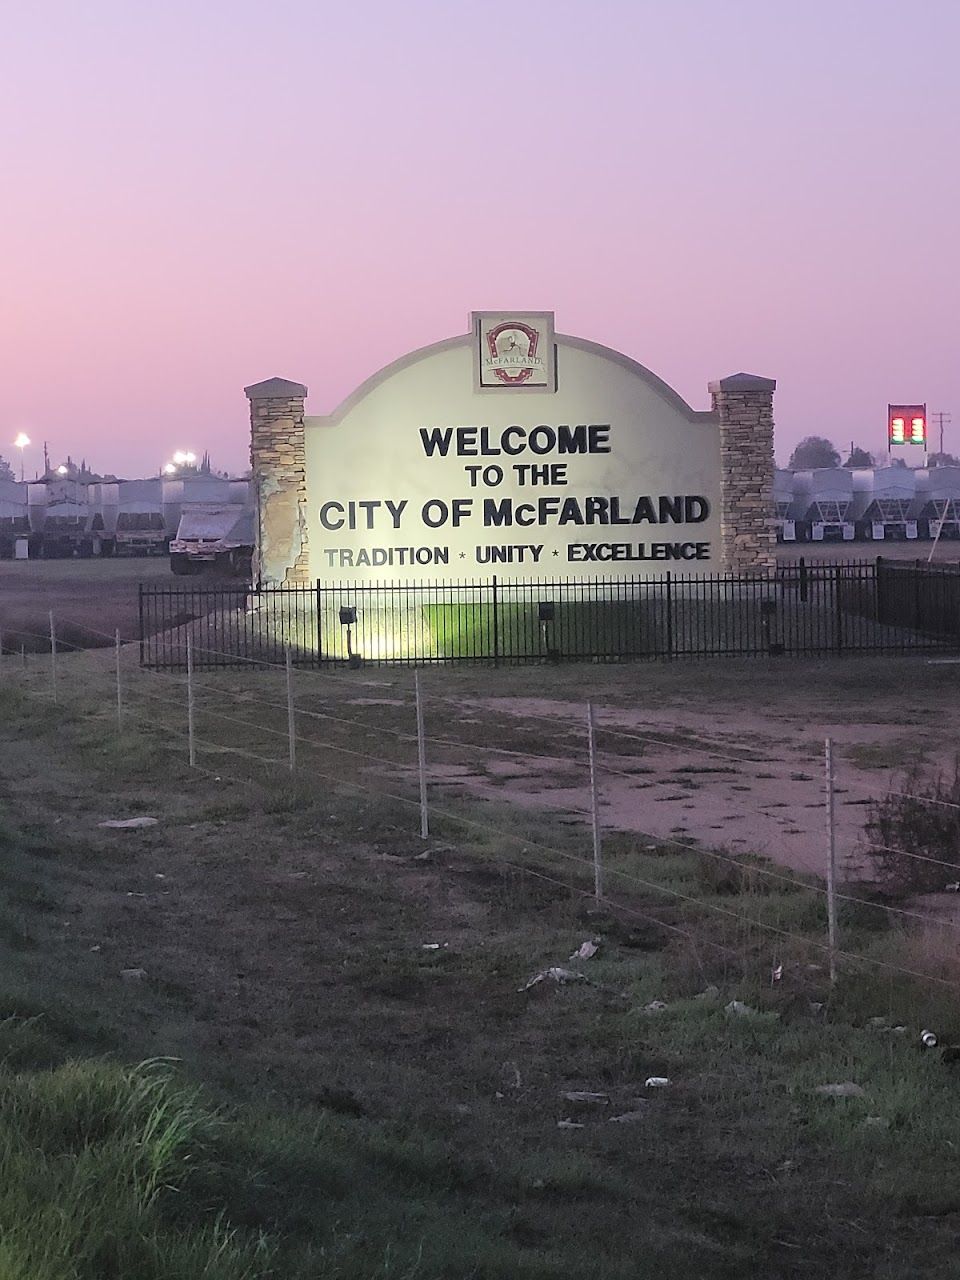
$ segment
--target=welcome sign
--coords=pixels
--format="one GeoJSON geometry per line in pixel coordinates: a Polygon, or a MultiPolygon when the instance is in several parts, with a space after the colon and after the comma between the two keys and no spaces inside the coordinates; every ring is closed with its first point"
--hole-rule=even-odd
{"type": "Polygon", "coordinates": [[[711,572],[719,570],[720,450],[716,416],[691,410],[665,383],[627,357],[593,343],[554,334],[550,313],[475,313],[470,333],[408,355],[367,381],[330,417],[304,419],[310,575],[325,582],[386,581],[435,582],[455,580],[653,576],[711,572]]]}

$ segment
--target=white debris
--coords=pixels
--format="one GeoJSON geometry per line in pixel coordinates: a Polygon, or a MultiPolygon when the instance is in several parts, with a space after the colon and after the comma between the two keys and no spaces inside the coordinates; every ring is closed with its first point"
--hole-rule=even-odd
{"type": "Polygon", "coordinates": [[[890,1125],[890,1121],[886,1117],[878,1116],[867,1116],[863,1123],[864,1127],[883,1129],[889,1129],[890,1125]]]}
{"type": "Polygon", "coordinates": [[[948,883],[944,887],[945,891],[950,892],[960,892],[960,881],[948,883]]]}
{"type": "Polygon", "coordinates": [[[643,1110],[637,1109],[615,1116],[610,1117],[609,1123],[632,1123],[646,1118],[646,1114],[643,1110]]]}
{"type": "Polygon", "coordinates": [[[435,943],[429,943],[421,944],[421,949],[432,951],[436,951],[441,949],[448,948],[449,944],[447,942],[439,943],[433,942],[435,943]]]}
{"type": "Polygon", "coordinates": [[[782,963],[772,969],[771,974],[771,982],[774,983],[779,982],[783,978],[784,967],[782,963]]]}
{"type": "Polygon", "coordinates": [[[643,1007],[643,1012],[647,1014],[653,1014],[661,1012],[668,1008],[667,1003],[659,999],[655,999],[643,1007]]]}
{"type": "Polygon", "coordinates": [[[142,968],[127,968],[120,971],[120,977],[127,981],[140,981],[147,977],[146,970],[142,968]]]}
{"type": "Polygon", "coordinates": [[[696,994],[695,999],[700,1000],[718,1000],[720,993],[719,988],[712,984],[707,986],[704,990],[696,994]]]}
{"type": "Polygon", "coordinates": [[[157,818],[149,816],[142,816],[133,818],[120,820],[120,819],[103,821],[98,824],[99,828],[116,829],[138,829],[157,825],[159,820],[157,818]]]}
{"type": "Polygon", "coordinates": [[[564,1099],[570,1102],[601,1105],[609,1105],[610,1100],[608,1095],[603,1093],[584,1091],[568,1091],[562,1095],[564,1099]]]}
{"type": "Polygon", "coordinates": [[[568,957],[569,961],[580,960],[587,960],[595,956],[599,948],[598,941],[585,940],[575,952],[568,957]]]}
{"type": "Polygon", "coordinates": [[[573,1121],[569,1119],[562,1119],[557,1122],[557,1128],[562,1129],[581,1129],[585,1127],[583,1123],[573,1121]]]}
{"type": "Polygon", "coordinates": [[[662,1088],[669,1087],[672,1082],[668,1077],[652,1076],[646,1079],[645,1083],[645,1087],[650,1088],[662,1088]]]}
{"type": "Polygon", "coordinates": [[[738,1000],[733,1000],[725,1006],[725,1012],[729,1014],[740,1016],[755,1016],[758,1011],[752,1007],[738,1000]]]}
{"type": "Polygon", "coordinates": [[[850,1081],[833,1084],[824,1084],[816,1087],[814,1092],[824,1096],[837,1097],[861,1097],[865,1095],[864,1089],[856,1083],[850,1081]]]}
{"type": "Polygon", "coordinates": [[[937,1046],[938,1042],[938,1037],[932,1030],[924,1029],[921,1033],[920,1039],[925,1048],[933,1048],[937,1046]]]}
{"type": "Polygon", "coordinates": [[[583,974],[557,966],[553,966],[539,972],[531,977],[525,985],[517,990],[521,993],[546,980],[554,981],[559,984],[585,980],[583,974]]]}

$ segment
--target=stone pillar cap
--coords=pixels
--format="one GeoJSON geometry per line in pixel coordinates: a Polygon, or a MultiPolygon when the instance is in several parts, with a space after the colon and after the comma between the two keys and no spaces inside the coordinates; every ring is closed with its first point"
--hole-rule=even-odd
{"type": "Polygon", "coordinates": [[[742,372],[708,383],[708,389],[711,393],[722,392],[773,392],[776,388],[776,380],[742,372]]]}
{"type": "Polygon", "coordinates": [[[307,394],[307,387],[302,384],[278,377],[275,377],[243,388],[246,395],[250,400],[258,400],[275,398],[282,399],[305,398],[307,394]]]}

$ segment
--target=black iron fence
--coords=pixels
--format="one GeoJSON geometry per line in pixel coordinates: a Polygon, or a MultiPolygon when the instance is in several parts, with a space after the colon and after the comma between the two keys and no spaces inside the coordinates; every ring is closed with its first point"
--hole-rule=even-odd
{"type": "Polygon", "coordinates": [[[960,648],[960,570],[956,568],[878,560],[874,562],[795,564],[766,575],[720,575],[624,580],[408,583],[290,585],[261,589],[191,585],[140,588],[141,662],[150,667],[184,668],[189,638],[197,668],[283,662],[288,648],[298,665],[458,662],[623,661],[657,658],[952,651],[960,648]]]}

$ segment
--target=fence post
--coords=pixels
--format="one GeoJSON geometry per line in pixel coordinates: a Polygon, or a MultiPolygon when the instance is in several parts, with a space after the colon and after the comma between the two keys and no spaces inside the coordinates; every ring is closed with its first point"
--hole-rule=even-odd
{"type": "Polygon", "coordinates": [[[674,645],[673,634],[672,580],[672,573],[668,570],[665,576],[666,600],[666,626],[667,656],[672,658],[674,645]]]}
{"type": "Polygon", "coordinates": [[[426,759],[423,710],[419,675],[419,671],[415,669],[415,693],[418,757],[418,765],[421,821],[421,838],[426,839],[429,835],[429,827],[426,776],[426,759]]]}
{"type": "Polygon", "coordinates": [[[58,695],[57,680],[57,653],[55,623],[52,609],[49,614],[50,641],[51,649],[51,689],[53,702],[56,703],[58,695]]]}
{"type": "Polygon", "coordinates": [[[117,724],[118,736],[122,734],[123,729],[121,670],[121,644],[120,629],[117,628],[115,634],[115,656],[117,724]]]}
{"type": "Polygon", "coordinates": [[[498,599],[498,587],[497,576],[493,574],[492,581],[493,636],[494,662],[495,667],[499,665],[499,622],[498,599]]]}
{"type": "Polygon", "coordinates": [[[188,630],[186,638],[187,678],[188,743],[189,765],[194,768],[196,762],[194,732],[194,699],[193,676],[193,651],[192,636],[188,630]]]}
{"type": "Polygon", "coordinates": [[[141,582],[138,586],[139,653],[139,662],[141,667],[144,667],[145,649],[144,620],[144,592],[143,585],[141,582]]]}
{"type": "Polygon", "coordinates": [[[836,634],[836,651],[838,655],[842,653],[843,635],[842,593],[841,589],[842,581],[842,566],[838,564],[835,569],[834,582],[836,634]]]}
{"type": "Polygon", "coordinates": [[[595,900],[600,903],[603,897],[603,876],[601,834],[595,737],[595,727],[593,703],[587,702],[587,721],[591,799],[595,900]]]}
{"type": "Polygon", "coordinates": [[[828,922],[829,973],[831,986],[836,983],[836,957],[837,935],[835,874],[836,870],[835,813],[835,797],[833,763],[833,739],[827,736],[825,743],[826,818],[827,834],[827,900],[828,922]]]}
{"type": "Polygon", "coordinates": [[[293,669],[291,647],[287,645],[285,651],[288,732],[289,748],[289,769],[292,774],[296,769],[296,736],[295,713],[293,686],[293,669]]]}

